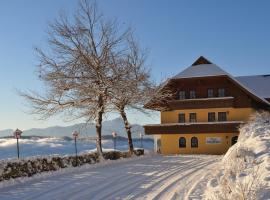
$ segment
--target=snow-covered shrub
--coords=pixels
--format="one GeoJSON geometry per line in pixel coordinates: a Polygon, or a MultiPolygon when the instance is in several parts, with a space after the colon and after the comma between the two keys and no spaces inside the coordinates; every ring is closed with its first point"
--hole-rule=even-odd
{"type": "Polygon", "coordinates": [[[261,113],[257,113],[252,116],[249,122],[241,127],[238,142],[228,150],[221,163],[219,166],[216,177],[209,181],[207,189],[205,194],[205,198],[210,200],[247,200],[270,199],[270,122],[270,113],[266,112],[261,113]]]}
{"type": "MultiPolygon", "coordinates": [[[[38,173],[50,171],[55,171],[63,168],[79,166],[86,164],[93,164],[100,161],[98,159],[98,154],[94,152],[88,153],[78,155],[77,160],[77,165],[75,156],[58,156],[36,157],[32,157],[24,159],[16,160],[5,160],[0,162],[0,181],[7,180],[12,178],[23,177],[28,176],[28,177],[38,173]]],[[[110,160],[115,160],[121,158],[125,158],[130,157],[129,152],[111,151],[107,151],[109,152],[104,152],[104,158],[110,160]]],[[[135,155],[139,156],[144,154],[144,149],[139,149],[135,151],[135,155]]]]}

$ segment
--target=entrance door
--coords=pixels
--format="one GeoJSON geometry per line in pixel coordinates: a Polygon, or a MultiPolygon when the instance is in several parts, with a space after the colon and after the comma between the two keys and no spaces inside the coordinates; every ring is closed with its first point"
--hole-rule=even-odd
{"type": "Polygon", "coordinates": [[[157,150],[156,148],[157,153],[161,153],[161,139],[157,139],[157,150]]]}
{"type": "Polygon", "coordinates": [[[236,142],[237,144],[238,136],[235,136],[231,138],[231,146],[235,144],[236,142]]]}

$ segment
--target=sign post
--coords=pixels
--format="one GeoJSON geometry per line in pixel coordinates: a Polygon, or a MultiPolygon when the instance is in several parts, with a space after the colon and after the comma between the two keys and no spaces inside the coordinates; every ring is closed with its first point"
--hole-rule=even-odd
{"type": "Polygon", "coordinates": [[[78,161],[77,148],[77,138],[79,135],[80,134],[76,131],[75,130],[72,134],[74,138],[75,143],[75,147],[76,161],[76,166],[78,166],[78,161]]]}
{"type": "Polygon", "coordinates": [[[113,139],[114,143],[114,150],[116,150],[116,141],[117,133],[116,132],[112,132],[113,139]]]}
{"type": "Polygon", "coordinates": [[[20,156],[19,143],[19,138],[21,137],[22,131],[18,129],[16,129],[14,133],[13,133],[16,140],[17,138],[17,154],[18,160],[20,156]]]}

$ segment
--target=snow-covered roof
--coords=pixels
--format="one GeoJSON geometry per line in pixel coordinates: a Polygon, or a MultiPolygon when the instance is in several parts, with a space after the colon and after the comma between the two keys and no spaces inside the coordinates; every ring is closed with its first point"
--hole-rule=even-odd
{"type": "MultiPolygon", "coordinates": [[[[193,78],[221,76],[226,76],[243,90],[251,97],[258,102],[263,103],[270,111],[270,102],[264,98],[270,98],[270,75],[244,76],[239,77],[235,77],[228,73],[218,66],[214,64],[202,56],[201,56],[189,67],[184,70],[175,76],[171,78],[164,82],[158,92],[163,89],[170,83],[176,80],[188,78],[193,78]]],[[[152,98],[146,105],[153,100],[152,98]]],[[[144,106],[147,108],[153,109],[150,107],[144,106]]],[[[194,102],[194,99],[190,100],[194,102]]]]}
{"type": "Polygon", "coordinates": [[[200,56],[192,65],[181,72],[172,78],[173,79],[186,78],[199,77],[212,76],[229,75],[228,73],[215,64],[214,64],[202,56],[200,56]]]}
{"type": "Polygon", "coordinates": [[[270,75],[255,75],[253,76],[243,76],[235,77],[235,79],[248,88],[254,93],[255,93],[260,96],[264,98],[270,98],[270,75]]]}
{"type": "Polygon", "coordinates": [[[219,76],[227,76],[235,82],[240,86],[247,91],[251,93],[263,102],[269,105],[270,105],[270,103],[263,98],[270,97],[270,89],[266,87],[270,85],[270,75],[260,76],[253,76],[235,77],[225,71],[215,64],[214,64],[202,56],[201,56],[189,67],[184,70],[172,78],[172,79],[193,78],[198,77],[219,76]]]}
{"type": "Polygon", "coordinates": [[[215,64],[201,64],[199,65],[193,65],[187,68],[175,76],[174,75],[173,79],[184,78],[202,77],[209,76],[213,76],[230,75],[215,64]]]}

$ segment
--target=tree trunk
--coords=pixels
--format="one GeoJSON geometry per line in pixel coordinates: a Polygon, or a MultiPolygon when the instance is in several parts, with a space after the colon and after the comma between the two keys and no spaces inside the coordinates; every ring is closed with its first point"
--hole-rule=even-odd
{"type": "Polygon", "coordinates": [[[125,112],[124,109],[121,109],[120,112],[122,118],[124,122],[126,131],[127,133],[128,140],[129,150],[130,153],[133,154],[134,150],[132,138],[131,131],[131,126],[130,126],[125,112]]]}
{"type": "Polygon", "coordinates": [[[96,122],[95,128],[96,126],[96,145],[98,156],[101,158],[103,158],[102,147],[101,134],[102,136],[102,119],[104,111],[103,98],[100,94],[99,99],[99,101],[97,111],[98,109],[97,113],[96,122]]]}

